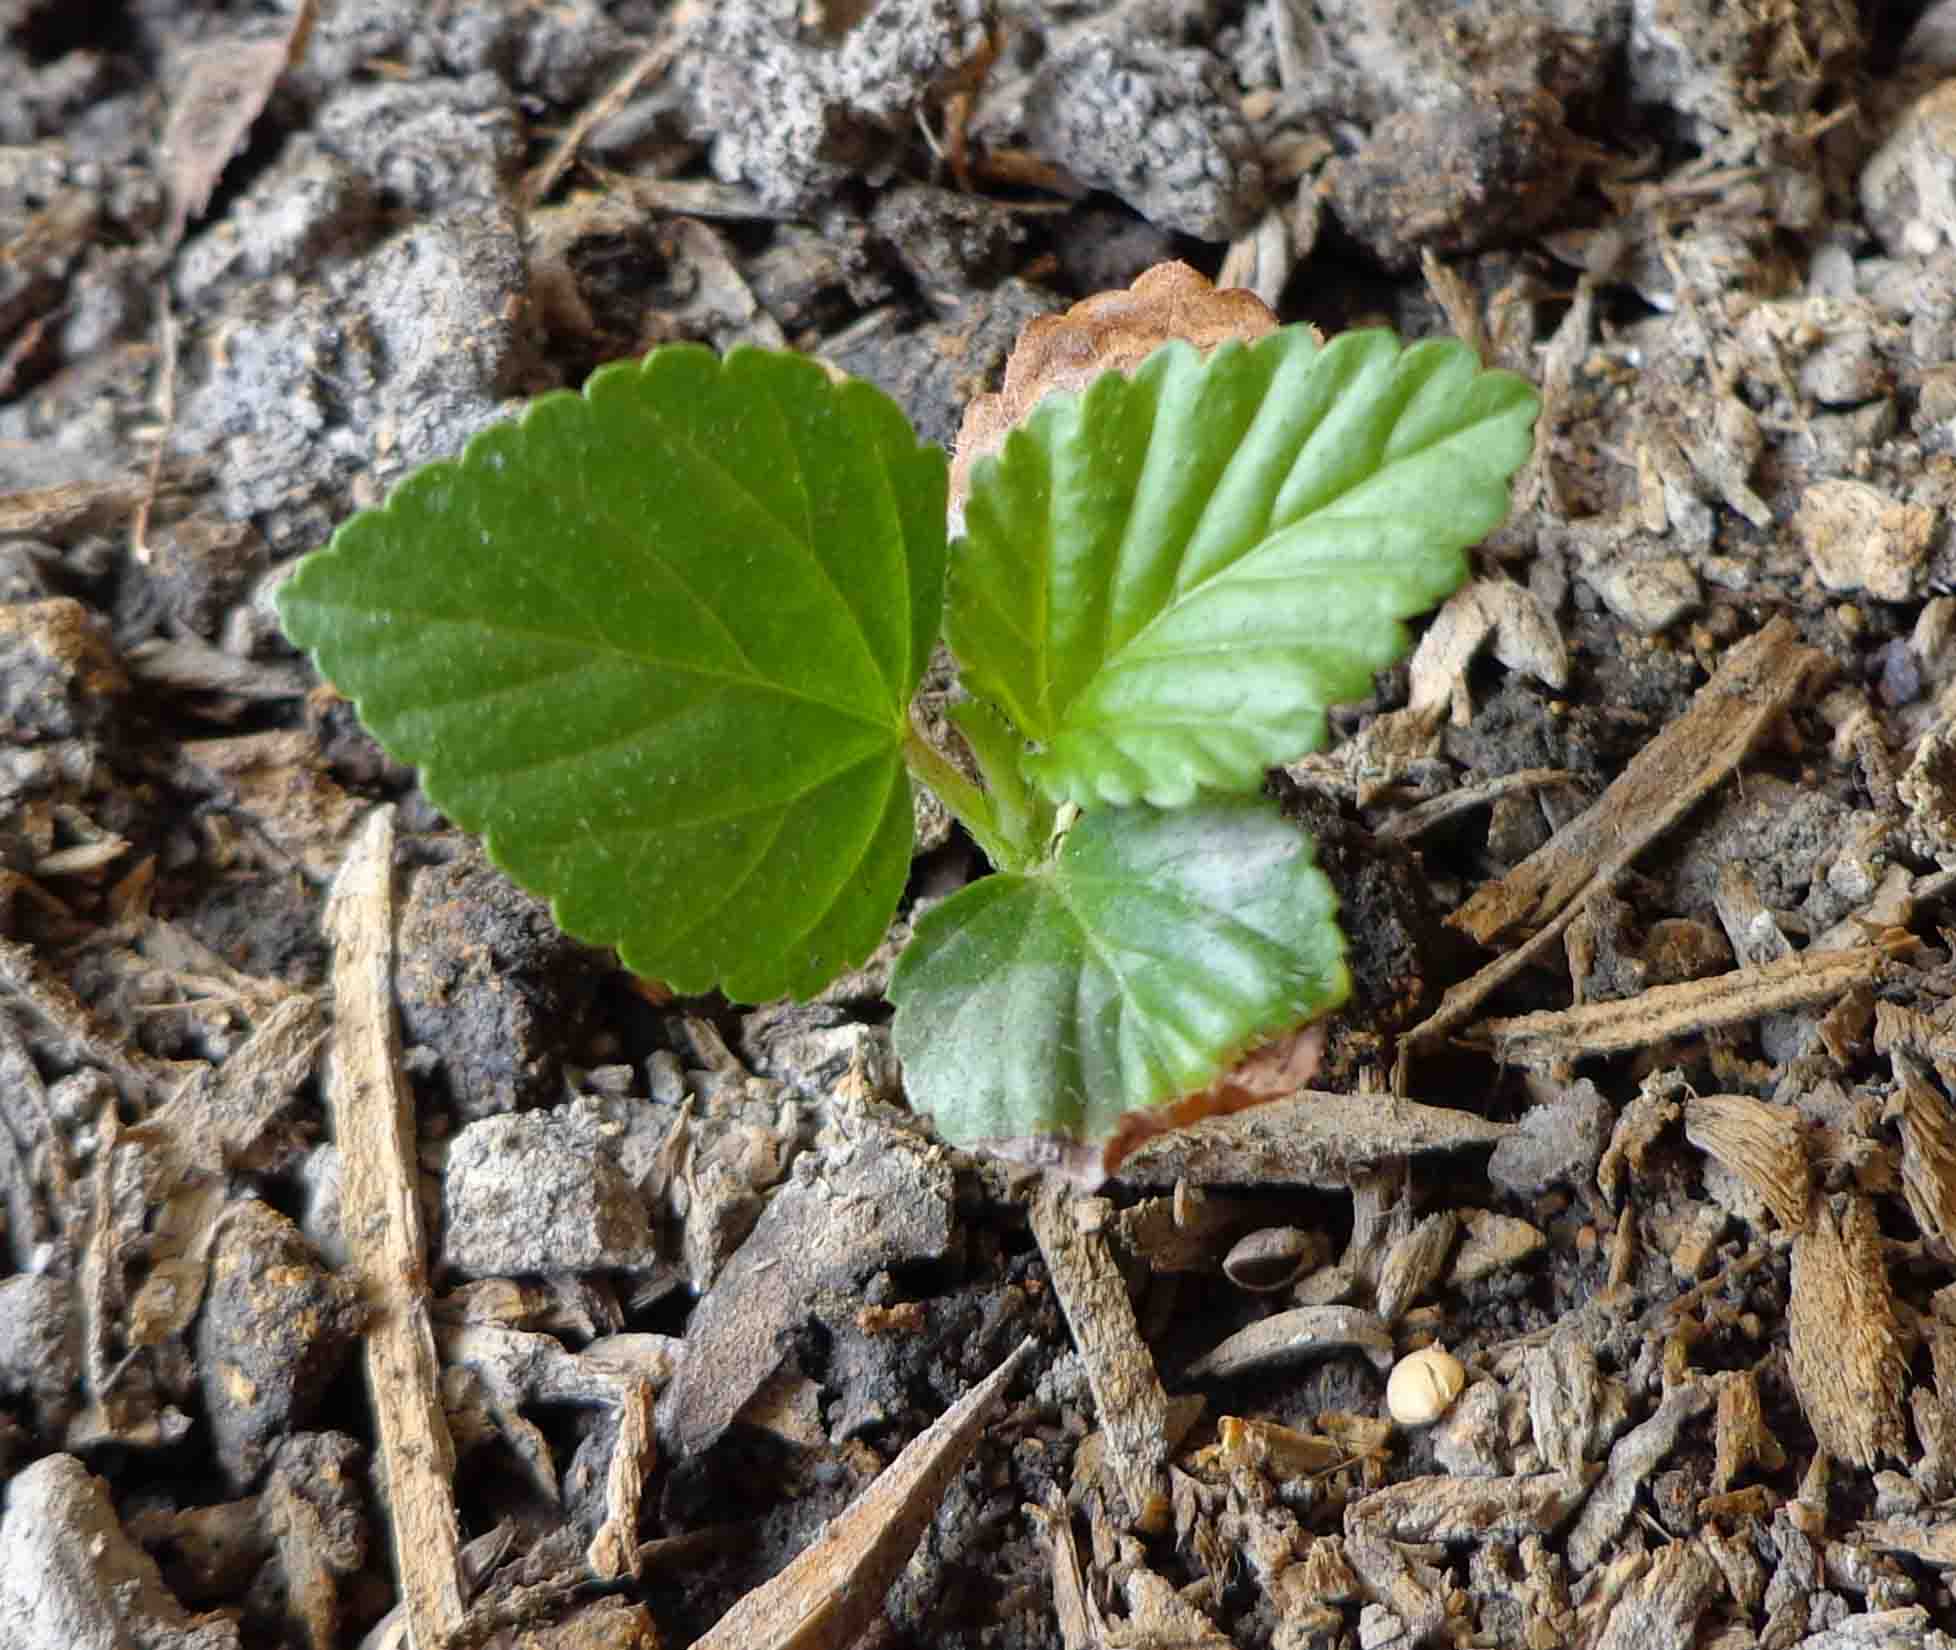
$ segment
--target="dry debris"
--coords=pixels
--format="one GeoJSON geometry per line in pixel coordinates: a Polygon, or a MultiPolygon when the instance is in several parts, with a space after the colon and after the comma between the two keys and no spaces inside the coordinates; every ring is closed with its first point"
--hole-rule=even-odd
{"type": "Polygon", "coordinates": [[[454,1452],[439,1392],[437,1355],[429,1316],[426,1243],[419,1197],[411,1098],[401,1070],[394,997],[394,828],[391,808],[374,810],[339,875],[325,921],[335,943],[336,1005],[330,1099],[342,1169],[340,1225],[362,1296],[374,1314],[365,1339],[367,1384],[374,1407],[395,1563],[410,1636],[416,1644],[440,1644],[460,1629],[463,1610],[459,1528],[453,1500],[454,1452]]]}
{"type": "MultiPolygon", "coordinates": [[[[1489,1645],[1534,1650],[1949,1650],[1956,1641],[1956,597],[1956,101],[1948,4],[1888,42],[1846,3],[1543,5],[821,3],[292,6],[275,39],[163,0],[84,40],[60,5],[0,2],[0,1256],[0,1643],[198,1650],[644,1650],[653,1644],[1293,1650],[1489,1645]],[[1092,1200],[944,1148],[908,1116],[880,1010],[896,939],[814,1005],[679,1002],[576,945],[453,834],[277,637],[268,587],[354,508],[527,397],[666,339],[796,346],[885,385],[965,473],[1040,396],[1183,335],[1203,349],[1304,317],[1457,337],[1543,385],[1544,409],[1513,517],[1369,700],[1334,712],[1344,745],[1275,779],[1340,888],[1360,991],[1313,1047],[1276,1044],[1200,1103],[1266,1102],[1142,1140],[1092,1200]]],[[[917,884],[928,900],[964,874],[941,816],[917,884]]]]}
{"type": "Polygon", "coordinates": [[[909,1444],[877,1481],[779,1574],[745,1598],[696,1643],[703,1650],[846,1650],[879,1613],[883,1595],[923,1534],[950,1483],[970,1453],[992,1406],[1031,1354],[1034,1342],[1021,1343],[997,1369],[909,1444]]]}
{"type": "Polygon", "coordinates": [[[1882,1455],[1905,1460],[1907,1449],[1903,1418],[1907,1359],[1871,1203],[1852,1193],[1831,1199],[1815,1197],[1811,1217],[1794,1241],[1787,1328],[1791,1375],[1804,1412],[1824,1451],[1871,1472],[1882,1455]]]}

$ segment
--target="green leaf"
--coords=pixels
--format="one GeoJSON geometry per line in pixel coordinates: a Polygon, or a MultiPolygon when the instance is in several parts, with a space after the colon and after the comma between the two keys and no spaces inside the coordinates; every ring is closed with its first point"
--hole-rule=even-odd
{"type": "Polygon", "coordinates": [[[1529,454],[1537,398],[1519,377],[1481,370],[1463,344],[1435,340],[1404,349],[1385,331],[1346,333],[1319,350],[1305,328],[1286,328],[1249,347],[1226,344],[1205,361],[1187,344],[1164,345],[1129,377],[1107,373],[1079,394],[1051,395],[974,475],[963,540],[952,550],[945,631],[972,691],[1002,707],[1033,746],[1026,772],[1052,800],[1181,806],[1202,790],[1254,790],[1266,770],[1321,745],[1327,707],[1368,693],[1373,672],[1404,654],[1403,620],[1434,605],[1465,578],[1464,551],[1498,525],[1508,509],[1508,479],[1529,454]]]}
{"type": "Polygon", "coordinates": [[[1206,1086],[1249,1044],[1328,1012],[1343,1001],[1349,986],[1331,886],[1313,864],[1313,842],[1265,799],[1247,797],[1166,812],[1145,805],[1086,813],[1069,833],[1056,860],[1034,873],[993,875],[955,894],[921,918],[892,978],[893,1033],[912,1103],[953,1143],[1014,1142],[1041,1136],[1096,1142],[1110,1135],[1122,1115],[1206,1086]]]}
{"type": "Polygon", "coordinates": [[[1053,822],[1051,807],[1043,806],[1024,779],[1021,757],[1023,742],[1001,713],[993,706],[974,698],[950,706],[946,713],[964,739],[982,777],[1004,840],[1005,852],[993,858],[996,870],[1026,870],[1044,856],[1053,822]]]}
{"type": "Polygon", "coordinates": [[[281,619],[390,752],[421,767],[425,791],[522,883],[549,897],[566,931],[619,949],[629,967],[691,993],[719,986],[750,1001],[815,990],[880,942],[902,890],[912,842],[911,801],[900,753],[909,702],[927,661],[941,610],[946,468],[941,450],[919,445],[895,403],[863,382],[832,383],[816,363],[792,355],[673,346],[595,374],[582,395],[554,394],[405,481],[382,507],[353,518],[280,591],[281,619]]]}

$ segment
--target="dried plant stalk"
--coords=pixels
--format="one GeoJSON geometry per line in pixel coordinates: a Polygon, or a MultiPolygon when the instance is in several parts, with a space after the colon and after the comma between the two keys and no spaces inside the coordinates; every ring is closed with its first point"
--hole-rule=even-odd
{"type": "Polygon", "coordinates": [[[329,1103],[344,1167],[341,1220],[355,1273],[376,1314],[366,1345],[367,1382],[375,1406],[380,1476],[386,1490],[397,1570],[411,1638],[419,1646],[441,1645],[461,1625],[463,1614],[458,1523],[451,1492],[455,1454],[438,1390],[438,1361],[429,1318],[425,1236],[418,1194],[411,1094],[400,1066],[394,1007],[393,809],[383,806],[370,815],[334,884],[324,923],[334,945],[335,1021],[329,1103]]]}

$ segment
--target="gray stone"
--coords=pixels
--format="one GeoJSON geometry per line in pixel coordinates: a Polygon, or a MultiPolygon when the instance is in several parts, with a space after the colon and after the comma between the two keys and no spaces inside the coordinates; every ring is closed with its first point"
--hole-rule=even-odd
{"type": "Polygon", "coordinates": [[[1264,205],[1263,179],[1251,133],[1240,117],[1226,70],[1212,54],[1200,48],[1172,48],[1130,38],[1122,31],[1085,31],[1041,67],[1026,98],[1027,140],[1034,149],[1085,184],[1111,191],[1153,223],[1207,240],[1228,241],[1248,229],[1264,205]]]}
{"type": "Polygon", "coordinates": [[[237,1623],[221,1618],[193,1619],[164,1586],[156,1563],[127,1537],[118,1520],[105,1483],[71,1455],[54,1455],[36,1461],[7,1482],[5,1516],[0,1518],[0,1644],[15,1650],[236,1650],[239,1643],[237,1623]]]}
{"type": "Polygon", "coordinates": [[[400,924],[402,960],[398,981],[404,1035],[437,1055],[453,1109],[464,1122],[561,1101],[565,1095],[563,1062],[572,1057],[587,1023],[599,972],[594,954],[561,934],[545,902],[519,888],[472,849],[449,862],[417,872],[400,924]]]}
{"type": "Polygon", "coordinates": [[[352,1353],[364,1315],[350,1277],[327,1272],[292,1221],[264,1204],[247,1198],[232,1206],[213,1247],[206,1298],[195,1328],[196,1363],[216,1461],[236,1490],[254,1486],[280,1440],[308,1423],[325,1391],[352,1353]]]}
{"type": "Polygon", "coordinates": [[[672,76],[683,98],[683,122],[694,137],[708,143],[711,167],[723,181],[749,186],[768,209],[790,215],[825,203],[847,179],[873,170],[908,141],[917,111],[934,93],[947,89],[986,46],[985,6],[978,0],[879,0],[833,39],[801,39],[794,10],[765,0],[723,0],[703,8],[677,55],[672,76]]]}
{"type": "Polygon", "coordinates": [[[1564,1088],[1543,1103],[1533,1107],[1520,1119],[1519,1132],[1496,1145],[1487,1168],[1491,1183],[1517,1196],[1530,1196],[1558,1184],[1580,1187],[1591,1183],[1614,1126],[1613,1108],[1586,1077],[1564,1088]]]}
{"type": "Polygon", "coordinates": [[[180,453],[214,457],[217,505],[231,518],[255,517],[269,545],[281,552],[316,547],[353,503],[375,502],[380,487],[423,459],[452,454],[475,432],[507,411],[507,398],[532,385],[525,305],[527,270],[513,213],[500,204],[419,221],[358,259],[329,268],[322,283],[295,290],[288,278],[277,278],[240,295],[231,308],[223,350],[196,353],[207,374],[184,392],[173,442],[180,453]],[[353,485],[363,470],[371,476],[363,495],[353,485]]]}
{"type": "Polygon", "coordinates": [[[511,95],[496,76],[485,71],[458,81],[426,80],[356,84],[329,100],[318,113],[317,131],[320,144],[344,161],[378,193],[416,212],[450,211],[465,203],[488,204],[498,197],[505,177],[523,157],[523,133],[511,95]]]}
{"type": "Polygon", "coordinates": [[[559,1108],[484,1119],[461,1131],[450,1148],[444,1184],[444,1263],[466,1276],[645,1268],[656,1262],[647,1204],[620,1156],[634,1135],[621,1113],[643,1113],[649,1129],[664,1123],[665,1113],[642,1102],[584,1100],[559,1108]]]}
{"type": "Polygon", "coordinates": [[[0,1280],[0,1397],[27,1396],[36,1407],[42,1433],[55,1433],[78,1405],[77,1389],[80,1377],[80,1332],[72,1282],[60,1276],[19,1274],[0,1280]]]}

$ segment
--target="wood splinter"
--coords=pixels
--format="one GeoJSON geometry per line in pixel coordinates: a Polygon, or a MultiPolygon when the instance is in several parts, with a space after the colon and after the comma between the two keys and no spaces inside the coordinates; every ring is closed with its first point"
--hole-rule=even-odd
{"type": "Polygon", "coordinates": [[[350,1265],[375,1316],[365,1343],[365,1370],[374,1410],[397,1577],[413,1650],[441,1650],[464,1620],[459,1532],[452,1492],[455,1454],[438,1392],[439,1369],[429,1314],[425,1240],[419,1204],[411,1092],[401,1071],[394,1005],[393,808],[383,805],[368,818],[334,883],[323,921],[332,946],[336,1007],[327,1090],[332,1129],[343,1164],[342,1229],[350,1265]]]}

